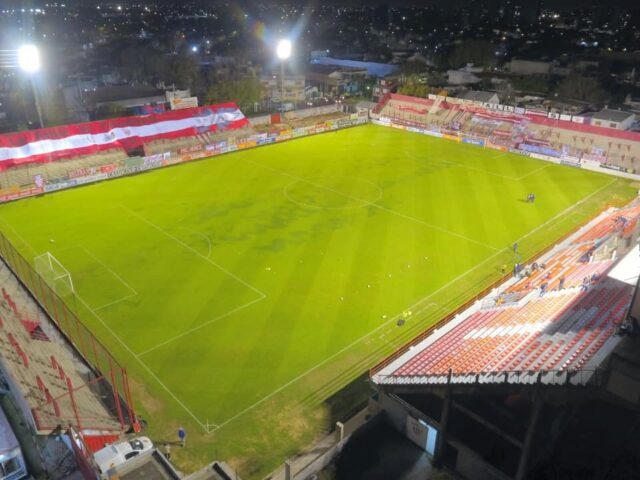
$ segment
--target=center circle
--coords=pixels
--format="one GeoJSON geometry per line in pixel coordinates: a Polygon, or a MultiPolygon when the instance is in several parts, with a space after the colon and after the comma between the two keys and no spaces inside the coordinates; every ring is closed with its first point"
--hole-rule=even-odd
{"type": "Polygon", "coordinates": [[[340,210],[365,207],[382,199],[383,191],[378,185],[370,181],[358,177],[342,176],[315,176],[308,178],[295,180],[282,189],[284,196],[290,201],[300,206],[316,209],[340,210]]]}

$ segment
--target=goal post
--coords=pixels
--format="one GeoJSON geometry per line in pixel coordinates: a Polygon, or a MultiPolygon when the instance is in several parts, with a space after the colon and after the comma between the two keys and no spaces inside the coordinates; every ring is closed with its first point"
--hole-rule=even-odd
{"type": "Polygon", "coordinates": [[[55,256],[49,252],[46,252],[34,258],[34,266],[37,272],[50,286],[59,296],[66,296],[75,293],[74,287],[71,275],[69,272],[55,256]]]}

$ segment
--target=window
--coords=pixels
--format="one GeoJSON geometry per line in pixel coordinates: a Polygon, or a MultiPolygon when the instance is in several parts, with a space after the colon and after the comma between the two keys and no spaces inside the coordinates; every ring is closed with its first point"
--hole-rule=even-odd
{"type": "Polygon", "coordinates": [[[617,128],[618,126],[618,124],[616,123],[611,123],[610,126],[612,128],[617,128]]]}
{"type": "Polygon", "coordinates": [[[133,458],[139,454],[139,451],[133,451],[126,454],[125,455],[125,460],[129,460],[129,459],[133,458]]]}
{"type": "Polygon", "coordinates": [[[0,463],[0,474],[4,477],[10,476],[12,474],[22,469],[17,457],[13,457],[6,460],[0,463]]]}
{"type": "Polygon", "coordinates": [[[139,439],[135,439],[128,442],[133,450],[143,450],[144,447],[142,443],[139,439]]]}

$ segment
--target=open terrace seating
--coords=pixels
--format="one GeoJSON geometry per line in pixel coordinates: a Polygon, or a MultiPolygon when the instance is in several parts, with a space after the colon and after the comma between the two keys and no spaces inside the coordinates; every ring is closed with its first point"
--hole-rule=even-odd
{"type": "Polygon", "coordinates": [[[0,262],[0,278],[2,282],[2,296],[0,300],[0,349],[4,373],[9,376],[30,408],[37,430],[48,433],[59,424],[65,425],[70,424],[80,429],[85,428],[120,432],[122,427],[115,416],[104,404],[100,394],[88,384],[93,381],[91,372],[65,344],[65,340],[31,298],[27,294],[4,263],[0,262]]]}
{"type": "Polygon", "coordinates": [[[569,239],[546,255],[543,268],[539,266],[524,277],[510,280],[495,296],[478,302],[439,334],[434,333],[374,374],[383,383],[443,383],[452,375],[456,382],[497,381],[500,374],[507,374],[509,381],[531,383],[538,373],[544,376],[551,375],[554,383],[568,381],[568,375],[594,366],[590,363],[606,343],[611,339],[622,322],[631,301],[633,286],[607,275],[616,263],[613,253],[598,261],[594,260],[602,237],[611,234],[610,224],[622,215],[630,222],[637,222],[640,215],[640,205],[636,202],[628,207],[607,212],[603,218],[574,235],[575,240],[569,239]],[[564,279],[560,290],[560,278],[564,279]]]}

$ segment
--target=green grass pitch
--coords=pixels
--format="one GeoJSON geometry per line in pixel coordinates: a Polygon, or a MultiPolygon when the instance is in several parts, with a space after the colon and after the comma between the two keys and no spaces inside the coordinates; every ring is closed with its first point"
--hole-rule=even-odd
{"type": "Polygon", "coordinates": [[[134,381],[134,396],[151,423],[151,436],[158,441],[173,440],[180,424],[190,433],[189,448],[173,456],[187,469],[216,457],[233,460],[245,477],[260,477],[332,422],[340,405],[323,402],[391,351],[497,278],[501,265],[513,266],[512,244],[517,240],[523,257],[533,254],[609,204],[622,204],[636,192],[627,181],[519,156],[371,125],[231,154],[0,206],[0,228],[29,260],[49,250],[71,273],[79,299],[77,306],[82,319],[129,369],[134,381]],[[529,191],[537,194],[535,205],[523,201],[529,191]],[[396,327],[396,319],[405,312],[406,325],[396,327]]]}

